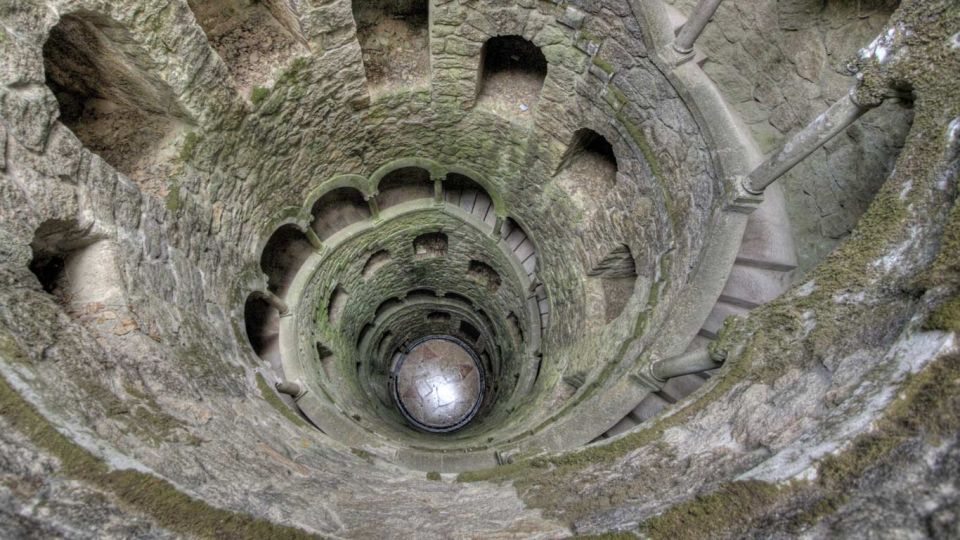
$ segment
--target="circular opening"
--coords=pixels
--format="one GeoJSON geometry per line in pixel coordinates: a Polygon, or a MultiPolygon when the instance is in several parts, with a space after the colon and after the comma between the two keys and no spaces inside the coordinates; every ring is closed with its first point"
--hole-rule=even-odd
{"type": "Polygon", "coordinates": [[[401,412],[408,422],[419,429],[432,432],[449,432],[462,428],[475,416],[482,402],[484,385],[484,373],[477,355],[465,342],[451,336],[427,336],[414,342],[410,349],[398,359],[394,372],[394,397],[401,412]]]}

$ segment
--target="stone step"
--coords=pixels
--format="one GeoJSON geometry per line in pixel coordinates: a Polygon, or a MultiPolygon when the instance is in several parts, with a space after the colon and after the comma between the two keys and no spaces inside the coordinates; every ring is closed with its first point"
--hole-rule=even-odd
{"type": "Polygon", "coordinates": [[[681,400],[701,387],[704,383],[704,378],[694,375],[683,375],[683,376],[671,378],[666,382],[661,390],[662,393],[677,401],[681,400]]]}
{"type": "Polygon", "coordinates": [[[633,409],[629,415],[637,421],[641,422],[653,417],[670,403],[655,393],[650,393],[633,409]]]}
{"type": "Polygon", "coordinates": [[[746,266],[787,271],[796,268],[797,264],[793,240],[786,213],[778,210],[784,207],[783,194],[779,186],[773,185],[764,192],[764,203],[752,213],[748,221],[736,262],[746,266]]]}
{"type": "Polygon", "coordinates": [[[790,285],[791,273],[785,271],[735,264],[731,271],[724,289],[721,294],[720,301],[748,309],[752,309],[776,298],[790,285]]]}
{"type": "Polygon", "coordinates": [[[618,435],[627,431],[640,424],[634,420],[630,416],[626,416],[612,427],[605,433],[608,437],[612,437],[618,435]]]}

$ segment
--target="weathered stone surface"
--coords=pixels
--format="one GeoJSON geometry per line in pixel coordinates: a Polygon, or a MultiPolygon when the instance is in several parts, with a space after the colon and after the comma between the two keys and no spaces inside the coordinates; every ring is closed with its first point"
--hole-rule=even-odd
{"type": "MultiPolygon", "coordinates": [[[[0,371],[3,380],[0,439],[0,536],[131,537],[232,536],[217,527],[253,522],[235,536],[282,537],[301,532],[334,537],[559,538],[575,533],[697,531],[695,524],[657,530],[657,516],[709,515],[716,535],[825,537],[888,532],[952,536],[957,529],[955,416],[935,407],[954,397],[956,335],[930,315],[957,295],[956,218],[956,53],[938,19],[954,25],[957,14],[944,0],[904,3],[944,9],[903,20],[919,60],[878,74],[876,51],[861,67],[871,91],[905,80],[917,94],[914,112],[893,101],[877,110],[783,179],[792,224],[777,210],[763,228],[736,221],[749,234],[793,226],[806,279],[777,301],[793,262],[786,242],[775,256],[748,258],[739,235],[730,242],[729,264],[709,274],[715,234],[733,219],[723,206],[731,174],[709,133],[695,87],[657,62],[654,5],[644,2],[430,2],[430,84],[398,85],[370,93],[350,2],[268,2],[266,9],[297,43],[278,47],[277,65],[231,65],[210,42],[189,2],[51,1],[0,3],[0,371]],[[358,343],[378,316],[397,347],[428,331],[478,335],[503,398],[478,428],[441,441],[403,430],[387,396],[390,354],[373,363],[359,355],[358,343]],[[60,122],[61,98],[45,86],[43,48],[51,28],[68,13],[99,27],[107,67],[122,65],[141,78],[118,94],[85,93],[84,99],[149,109],[165,118],[157,167],[135,179],[60,122]],[[482,45],[496,35],[520,35],[541,49],[549,65],[535,104],[511,114],[478,98],[482,45]],[[687,386],[646,387],[640,370],[666,347],[707,346],[698,329],[718,300],[741,312],[772,299],[745,321],[729,325],[713,348],[727,366],[687,386]],[[540,448],[571,448],[565,440],[521,446],[537,437],[599,436],[635,410],[625,386],[680,400],[639,427],[578,453],[530,456],[540,448]],[[480,216],[442,189],[436,202],[433,182],[456,170],[480,184],[494,212],[480,216]],[[291,329],[304,374],[304,396],[279,395],[271,386],[289,373],[291,352],[253,342],[291,329]],[[357,436],[320,432],[300,417],[293,398],[319,400],[357,436]],[[356,187],[365,215],[324,213],[318,189],[356,187]],[[391,190],[377,182],[398,159],[427,173],[424,185],[391,190]],[[567,154],[583,127],[606,140],[614,161],[567,154]],[[624,252],[634,260],[616,267],[631,287],[605,287],[590,271],[624,252]],[[469,467],[473,450],[503,467],[461,476],[509,482],[454,482],[449,470],[469,467]],[[770,278],[760,292],[737,280],[720,293],[735,261],[770,278]],[[423,451],[441,465],[428,474],[399,459],[400,449],[423,451]],[[880,456],[844,453],[893,429],[880,456]],[[282,226],[301,235],[289,251],[266,249],[282,226]],[[704,310],[690,308],[689,291],[716,290],[704,310]],[[697,328],[680,336],[675,312],[691,312],[697,328]],[[258,337],[248,299],[267,306],[258,337]],[[297,273],[299,263],[327,256],[311,277],[297,273]],[[267,77],[241,93],[234,74],[267,77]],[[321,219],[346,240],[317,237],[321,219]],[[855,460],[852,472],[830,476],[840,460],[855,460]],[[931,367],[947,365],[937,384],[923,378],[931,367]],[[392,217],[391,211],[417,203],[421,212],[392,217]],[[404,307],[429,293],[436,298],[426,307],[404,307]],[[684,511],[706,500],[719,512],[684,511]],[[417,243],[419,236],[441,232],[446,240],[417,243]],[[287,295],[295,279],[303,287],[300,299],[287,295]],[[338,286],[349,298],[332,310],[338,286]],[[918,380],[932,400],[912,394],[918,380]]],[[[701,41],[705,71],[764,151],[773,150],[848,90],[852,81],[836,70],[874,37],[892,11],[889,2],[832,2],[814,14],[806,2],[725,1],[701,41]]]]}

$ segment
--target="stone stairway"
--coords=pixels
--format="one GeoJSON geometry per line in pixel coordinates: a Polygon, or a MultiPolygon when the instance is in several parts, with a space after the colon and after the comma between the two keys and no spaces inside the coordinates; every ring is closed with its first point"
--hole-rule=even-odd
{"type": "MultiPolygon", "coordinates": [[[[697,335],[690,343],[686,352],[705,348],[712,341],[716,339],[724,321],[730,316],[745,317],[752,309],[771,301],[787,289],[791,285],[792,272],[796,267],[796,260],[791,233],[785,213],[781,193],[774,188],[767,193],[767,201],[750,217],[736,260],[721,294],[697,335]]],[[[648,394],[625,416],[596,440],[601,440],[621,434],[656,416],[659,412],[698,390],[711,376],[711,371],[670,378],[659,391],[648,394]]]]}

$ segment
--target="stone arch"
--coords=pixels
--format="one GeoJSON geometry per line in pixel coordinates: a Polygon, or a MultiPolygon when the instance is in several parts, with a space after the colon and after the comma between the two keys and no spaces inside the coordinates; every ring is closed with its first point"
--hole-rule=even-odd
{"type": "Polygon", "coordinates": [[[260,261],[261,270],[266,274],[268,290],[282,298],[304,261],[314,252],[314,248],[306,236],[298,226],[293,224],[286,224],[277,229],[269,239],[261,254],[260,261]]]}
{"type": "Polygon", "coordinates": [[[311,208],[310,212],[313,217],[311,227],[321,240],[325,240],[340,230],[355,223],[372,218],[372,214],[366,199],[362,192],[352,187],[341,187],[326,192],[318,198],[311,208]]]}
{"type": "Polygon", "coordinates": [[[434,189],[432,177],[428,170],[417,166],[411,166],[394,169],[380,179],[377,185],[377,194],[376,199],[381,210],[392,207],[404,202],[415,200],[430,199],[434,198],[434,189]]]}
{"type": "Polygon", "coordinates": [[[608,187],[616,183],[616,179],[619,168],[615,151],[611,143],[604,136],[589,128],[581,128],[574,133],[571,142],[561,160],[558,171],[578,176],[585,182],[595,183],[599,186],[608,187]]]}
{"type": "Polygon", "coordinates": [[[458,207],[467,213],[472,215],[478,220],[493,228],[497,222],[498,212],[496,203],[486,188],[469,176],[455,172],[449,172],[443,183],[444,199],[449,204],[458,207]]]}

